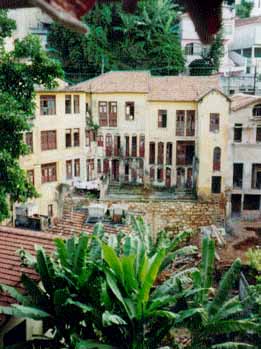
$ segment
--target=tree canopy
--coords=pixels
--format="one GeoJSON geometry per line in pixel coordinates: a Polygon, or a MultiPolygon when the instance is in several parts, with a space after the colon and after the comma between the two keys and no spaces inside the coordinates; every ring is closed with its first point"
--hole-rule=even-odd
{"type": "Polygon", "coordinates": [[[98,5],[83,19],[90,26],[90,35],[84,36],[65,29],[56,23],[52,25],[48,37],[50,52],[60,59],[68,79],[74,80],[82,80],[90,78],[99,74],[103,71],[114,70],[126,70],[130,69],[149,70],[154,74],[161,75],[175,75],[184,70],[184,59],[178,36],[178,20],[177,7],[169,0],[163,0],[159,1],[154,0],[150,1],[139,1],[138,8],[134,15],[129,15],[123,12],[120,4],[102,4],[98,5]]]}
{"type": "Polygon", "coordinates": [[[19,167],[19,157],[28,154],[29,150],[23,140],[24,132],[29,131],[31,127],[31,123],[35,108],[34,97],[35,97],[34,84],[40,84],[50,87],[54,86],[54,77],[62,77],[62,70],[60,64],[51,60],[41,48],[39,40],[35,37],[29,36],[20,41],[16,41],[12,52],[7,52],[4,47],[4,40],[9,37],[16,26],[14,21],[8,18],[6,11],[0,9],[0,59],[1,63],[0,68],[0,137],[1,141],[0,146],[0,221],[8,217],[9,203],[13,203],[17,201],[24,201],[29,198],[36,196],[37,194],[33,186],[28,180],[25,172],[19,167]]]}
{"type": "Polygon", "coordinates": [[[253,1],[245,0],[241,0],[240,4],[237,4],[236,7],[236,15],[241,18],[246,18],[250,17],[250,14],[253,7],[253,1]]]}

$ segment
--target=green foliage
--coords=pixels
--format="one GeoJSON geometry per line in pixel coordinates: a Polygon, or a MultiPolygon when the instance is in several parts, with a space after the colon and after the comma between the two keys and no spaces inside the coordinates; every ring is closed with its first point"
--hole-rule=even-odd
{"type": "Polygon", "coordinates": [[[0,149],[0,222],[8,216],[8,198],[11,204],[17,201],[23,202],[27,199],[37,195],[33,186],[28,180],[25,172],[19,166],[19,157],[28,154],[28,149],[23,140],[23,133],[30,130],[31,125],[30,120],[34,113],[35,108],[34,99],[35,95],[34,88],[34,84],[41,84],[48,87],[54,86],[54,77],[62,77],[62,71],[60,65],[47,57],[46,53],[42,50],[38,39],[33,36],[29,36],[22,40],[15,42],[14,50],[10,52],[6,52],[3,45],[5,38],[11,35],[12,30],[15,28],[15,22],[8,18],[5,11],[0,10],[0,59],[1,63],[0,68],[0,136],[1,140],[0,149]]]}
{"type": "Polygon", "coordinates": [[[261,249],[249,249],[246,255],[249,261],[250,266],[254,269],[259,272],[261,272],[261,249]]]}
{"type": "Polygon", "coordinates": [[[250,17],[250,14],[254,4],[253,5],[253,1],[245,0],[241,0],[240,4],[237,4],[236,7],[236,16],[240,17],[241,18],[246,18],[250,17]]]}
{"type": "Polygon", "coordinates": [[[65,29],[57,24],[52,25],[48,38],[48,43],[51,48],[50,52],[61,60],[64,69],[68,78],[74,80],[83,80],[98,75],[103,71],[116,70],[128,70],[132,69],[145,70],[151,70],[153,74],[166,75],[170,74],[175,75],[183,71],[184,67],[184,61],[182,52],[179,41],[177,30],[177,13],[176,6],[169,0],[163,0],[159,1],[154,0],[150,1],[139,1],[137,10],[134,15],[129,15],[123,12],[120,4],[98,4],[84,19],[90,29],[90,34],[85,37],[65,29]]]}

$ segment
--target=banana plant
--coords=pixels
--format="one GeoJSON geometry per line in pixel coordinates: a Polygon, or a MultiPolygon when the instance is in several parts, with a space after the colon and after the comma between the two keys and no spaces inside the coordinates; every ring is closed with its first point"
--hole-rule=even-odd
{"type": "Polygon", "coordinates": [[[231,340],[233,334],[250,331],[258,331],[258,327],[256,323],[243,316],[243,305],[237,296],[231,297],[232,291],[239,279],[241,264],[240,260],[236,259],[220,281],[217,290],[213,284],[213,280],[215,256],[215,245],[214,241],[208,238],[204,238],[202,244],[202,257],[200,269],[192,272],[193,283],[192,288],[201,290],[200,292],[192,293],[192,296],[185,299],[186,303],[185,309],[177,314],[175,325],[181,327],[185,327],[189,329],[191,333],[191,349],[214,349],[255,348],[247,343],[237,343],[231,340]]]}

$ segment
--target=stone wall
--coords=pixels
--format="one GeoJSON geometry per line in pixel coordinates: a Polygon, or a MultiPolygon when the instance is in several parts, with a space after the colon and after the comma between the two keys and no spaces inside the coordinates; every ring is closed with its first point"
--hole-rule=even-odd
{"type": "MultiPolygon", "coordinates": [[[[166,228],[173,231],[179,231],[192,228],[194,230],[198,230],[200,226],[215,224],[219,226],[224,224],[225,218],[225,200],[221,198],[220,200],[204,201],[180,201],[175,200],[161,201],[151,200],[129,201],[125,200],[117,201],[112,201],[106,200],[100,201],[110,206],[115,203],[119,204],[121,203],[129,205],[129,213],[135,215],[135,216],[140,215],[144,217],[146,222],[150,224],[154,234],[161,229],[166,228]]],[[[74,200],[73,205],[87,205],[87,202],[81,201],[75,202],[74,200]]],[[[69,201],[66,206],[68,208],[69,201]]],[[[70,207],[72,204],[72,200],[71,200],[70,207]]]]}

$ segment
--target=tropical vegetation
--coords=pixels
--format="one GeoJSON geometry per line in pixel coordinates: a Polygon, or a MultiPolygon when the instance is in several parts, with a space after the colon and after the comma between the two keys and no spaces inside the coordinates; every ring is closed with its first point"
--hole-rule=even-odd
{"type": "MultiPolygon", "coordinates": [[[[22,348],[87,348],[108,349],[112,348],[131,349],[158,349],[173,329],[185,329],[191,335],[190,349],[253,348],[253,346],[237,341],[235,335],[249,331],[258,333],[258,326],[255,319],[243,314],[243,305],[238,298],[231,295],[232,290],[239,278],[240,261],[236,260],[217,286],[213,284],[214,262],[215,249],[213,241],[208,238],[203,238],[201,263],[199,267],[184,268],[178,269],[172,265],[176,258],[189,256],[197,251],[195,247],[187,245],[186,241],[192,232],[182,232],[172,239],[162,231],[156,241],[152,240],[149,228],[142,219],[133,219],[133,230],[128,234],[109,235],[105,233],[101,224],[96,225],[92,235],[82,234],[78,237],[74,236],[67,240],[55,239],[55,252],[50,256],[41,247],[37,247],[35,257],[22,250],[21,255],[23,264],[34,269],[38,275],[40,283],[23,273],[21,280],[26,292],[22,294],[12,287],[1,285],[1,290],[8,293],[18,302],[9,307],[0,307],[0,312],[12,316],[43,320],[45,332],[50,334],[21,345],[22,348]],[[159,277],[166,268],[170,274],[161,282],[159,277]]],[[[179,339],[172,333],[170,348],[178,348],[179,339]]]]}

